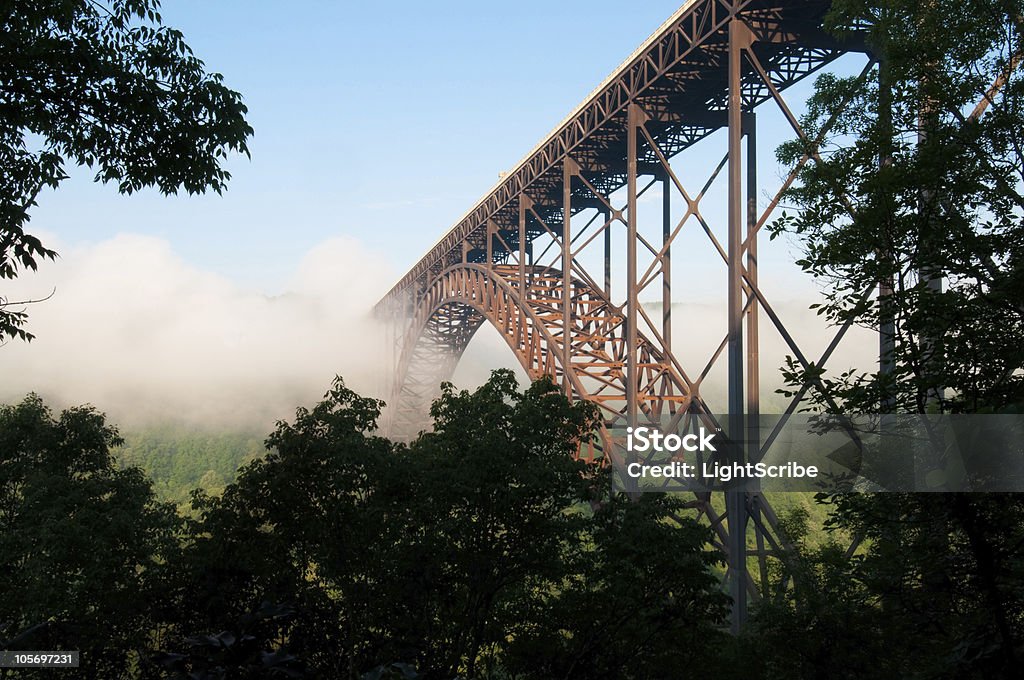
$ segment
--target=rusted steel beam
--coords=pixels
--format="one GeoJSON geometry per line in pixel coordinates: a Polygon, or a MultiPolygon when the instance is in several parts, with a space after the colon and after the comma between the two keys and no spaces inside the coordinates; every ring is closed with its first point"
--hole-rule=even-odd
{"type": "MultiPolygon", "coordinates": [[[[582,150],[603,131],[613,140],[630,104],[649,105],[652,112],[668,110],[662,101],[665,91],[674,92],[674,102],[686,102],[679,119],[707,120],[708,109],[704,102],[725,101],[723,67],[717,52],[725,52],[730,17],[748,12],[767,26],[792,24],[795,29],[784,33],[766,27],[761,31],[776,37],[780,42],[767,43],[762,57],[783,88],[830,62],[846,49],[841,45],[802,47],[798,40],[803,26],[817,26],[829,3],[825,0],[779,0],[767,3],[756,0],[689,0],[550,134],[449,230],[382,300],[382,304],[420,278],[435,263],[451,264],[451,254],[475,231],[486,229],[486,221],[513,203],[524,190],[544,182],[544,177],[559,167],[566,154],[578,153],[581,158],[590,155],[582,150]]],[[[675,154],[721,126],[709,121],[706,133],[697,138],[680,138],[670,145],[675,154]]],[[[766,88],[747,84],[749,97],[754,105],[770,96],[766,88]]],[[[668,129],[658,133],[671,137],[668,129]]]]}

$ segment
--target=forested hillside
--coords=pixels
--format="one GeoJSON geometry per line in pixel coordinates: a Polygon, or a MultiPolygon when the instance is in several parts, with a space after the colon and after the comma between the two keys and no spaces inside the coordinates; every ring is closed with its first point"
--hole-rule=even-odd
{"type": "MultiPolygon", "coordinates": [[[[120,430],[125,443],[113,450],[121,468],[140,467],[153,482],[153,488],[159,500],[177,504],[181,512],[188,512],[192,490],[200,490],[211,496],[220,495],[229,484],[235,482],[239,470],[246,464],[266,455],[265,440],[268,433],[251,430],[219,429],[208,427],[199,429],[182,424],[163,424],[120,430]]],[[[814,493],[778,493],[768,495],[771,503],[782,515],[806,518],[806,539],[813,545],[824,538],[823,526],[828,514],[825,506],[814,502],[814,493]]]]}
{"type": "Polygon", "coordinates": [[[265,453],[264,440],[266,434],[257,431],[219,430],[211,428],[199,429],[181,424],[165,424],[120,431],[125,443],[114,451],[116,459],[124,467],[140,467],[153,481],[154,489],[159,499],[182,505],[186,504],[192,490],[199,489],[214,495],[221,493],[225,486],[233,482],[240,467],[265,453]]]}
{"type": "Polygon", "coordinates": [[[0,636],[14,649],[77,649],[84,657],[77,678],[202,678],[249,677],[384,678],[519,677],[523,678],[670,677],[674,669],[694,665],[714,669],[725,663],[731,645],[721,629],[729,608],[714,570],[722,556],[708,547],[710,529],[679,515],[685,506],[678,499],[652,494],[636,502],[611,494],[605,470],[572,458],[577,442],[595,428],[596,412],[587,402],[570,403],[551,381],[539,381],[521,392],[508,371],[498,372],[474,394],[447,389],[434,408],[434,431],[405,446],[373,435],[381,403],[360,397],[338,381],[322,402],[276,427],[266,457],[247,463],[220,496],[196,495],[189,520],[152,498],[150,481],[136,468],[117,469],[110,452],[118,433],[90,406],[54,413],[35,395],[0,412],[0,502],[0,569],[12,587],[0,606],[0,636]]]}

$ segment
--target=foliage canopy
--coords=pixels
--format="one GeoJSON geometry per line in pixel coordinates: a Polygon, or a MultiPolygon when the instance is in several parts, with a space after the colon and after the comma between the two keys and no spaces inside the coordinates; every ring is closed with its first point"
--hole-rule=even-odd
{"type": "MultiPolygon", "coordinates": [[[[224,85],[221,75],[208,72],[203,62],[193,54],[179,31],[162,24],[159,0],[43,0],[0,3],[0,206],[0,279],[12,279],[25,269],[35,270],[40,260],[57,256],[26,230],[31,211],[44,187],[55,188],[68,177],[66,167],[69,162],[94,168],[96,181],[115,183],[122,194],[156,186],[162,193],[223,191],[231,175],[222,165],[231,152],[248,153],[247,141],[252,134],[241,95],[224,85]]],[[[0,341],[12,337],[32,339],[23,328],[27,314],[15,304],[0,296],[0,341]]]]}
{"type": "Polygon", "coordinates": [[[32,624],[45,620],[57,648],[81,649],[90,677],[330,677],[665,678],[694,663],[714,668],[728,647],[723,626],[728,603],[715,572],[721,557],[709,548],[710,530],[687,518],[681,501],[653,494],[638,501],[606,496],[610,484],[603,470],[573,459],[574,448],[594,431],[595,409],[586,402],[571,403],[550,381],[539,381],[521,393],[510,371],[500,371],[474,393],[446,387],[434,407],[435,429],[406,446],[373,434],[382,403],[355,394],[338,380],[320,403],[281,423],[267,439],[267,456],[248,463],[218,497],[196,491],[193,516],[179,520],[170,506],[154,502],[151,484],[135,469],[114,469],[109,449],[119,438],[91,408],[70,409],[55,420],[37,396],[0,412],[0,501],[11,513],[0,516],[0,570],[7,577],[0,585],[1,636],[40,643],[32,624]]]}
{"type": "MultiPolygon", "coordinates": [[[[803,165],[787,200],[797,210],[772,224],[773,236],[791,234],[805,252],[797,264],[824,285],[826,298],[817,311],[836,324],[855,323],[874,329],[883,336],[883,371],[851,371],[826,379],[827,391],[853,412],[973,411],[1005,408],[1024,401],[1024,348],[1019,341],[1024,332],[1024,94],[1021,70],[1024,3],[1008,0],[932,0],[928,2],[835,0],[829,15],[830,26],[840,32],[853,25],[866,30],[875,65],[858,77],[820,76],[802,123],[808,137],[779,147],[779,160],[793,166],[820,149],[820,160],[803,165]]],[[[806,371],[790,360],[785,374],[794,390],[821,371],[819,366],[806,371]]],[[[815,406],[826,407],[823,393],[815,393],[815,406]]]]}
{"type": "MultiPolygon", "coordinates": [[[[773,237],[786,234],[804,249],[798,265],[823,284],[826,296],[818,311],[835,324],[859,324],[880,333],[880,360],[877,372],[852,369],[823,377],[824,390],[813,392],[810,408],[828,410],[830,402],[854,413],[1015,412],[1024,404],[1024,136],[1024,4],[1016,0],[834,0],[829,18],[833,30],[866,29],[874,62],[859,77],[820,76],[803,122],[808,137],[781,146],[778,159],[795,167],[819,148],[821,158],[802,166],[788,197],[795,210],[772,225],[773,237]]],[[[1014,677],[1018,675],[1024,630],[1024,504],[1019,495],[951,494],[847,494],[819,498],[831,507],[829,526],[863,541],[853,556],[836,542],[798,549],[789,559],[797,586],[782,602],[763,606],[750,638],[763,655],[783,649],[762,672],[764,677],[814,677],[825,663],[831,677],[1014,677]],[[829,663],[833,652],[842,655],[842,664],[829,663]]],[[[805,369],[790,360],[784,371],[791,395],[823,373],[820,366],[805,369]]]]}

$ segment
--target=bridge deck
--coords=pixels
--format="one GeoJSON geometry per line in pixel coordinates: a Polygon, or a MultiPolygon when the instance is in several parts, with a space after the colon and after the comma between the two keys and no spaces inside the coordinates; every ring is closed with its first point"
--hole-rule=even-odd
{"type": "MultiPolygon", "coordinates": [[[[625,185],[626,111],[630,102],[639,105],[650,118],[648,128],[660,148],[672,156],[727,125],[727,68],[728,22],[734,12],[743,17],[756,39],[752,48],[779,92],[852,48],[860,50],[862,46],[839,44],[820,28],[829,3],[825,0],[689,0],[473,207],[404,275],[378,305],[378,311],[412,289],[415,296],[425,290],[430,276],[457,262],[485,262],[488,220],[497,227],[499,238],[493,238],[492,258],[501,262],[509,250],[517,247],[518,197],[527,193],[543,220],[556,225],[562,218],[562,162],[568,154],[580,167],[582,176],[607,195],[625,185]]],[[[743,109],[750,110],[772,94],[757,72],[743,74],[743,109]]],[[[574,211],[588,207],[586,192],[581,190],[574,211]]],[[[657,167],[656,157],[639,159],[648,170],[657,167]]],[[[541,233],[531,231],[525,236],[530,241],[541,233]]]]}

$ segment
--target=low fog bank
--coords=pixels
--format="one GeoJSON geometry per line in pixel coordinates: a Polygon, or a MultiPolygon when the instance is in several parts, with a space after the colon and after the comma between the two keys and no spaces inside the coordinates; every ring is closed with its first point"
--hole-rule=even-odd
{"type": "MultiPolygon", "coordinates": [[[[820,292],[809,283],[800,289],[785,285],[783,280],[772,281],[769,277],[763,276],[762,287],[773,310],[806,359],[816,363],[840,329],[832,326],[809,305],[822,302],[820,292]]],[[[699,376],[725,337],[727,326],[724,294],[721,304],[685,303],[672,305],[673,351],[691,380],[699,376]]],[[[797,356],[762,307],[758,313],[759,347],[758,354],[761,412],[765,414],[784,413],[790,400],[776,392],[784,386],[781,370],[787,356],[797,356]]],[[[834,376],[852,368],[863,371],[877,371],[878,353],[877,333],[855,326],[849,328],[825,365],[827,375],[834,376]]],[[[701,394],[712,410],[722,413],[727,412],[727,353],[724,349],[701,385],[701,394]]],[[[659,318],[661,304],[650,306],[649,316],[659,318]]],[[[745,362],[747,348],[744,344],[745,362]]],[[[748,340],[744,331],[744,343],[748,340]]]]}
{"type": "MultiPolygon", "coordinates": [[[[10,299],[42,297],[55,287],[53,299],[29,307],[29,330],[38,336],[31,344],[13,341],[0,348],[0,402],[10,403],[35,390],[56,408],[89,402],[110,416],[110,420],[128,429],[162,423],[268,432],[276,419],[291,419],[296,406],[316,403],[338,373],[360,394],[386,399],[392,363],[383,326],[372,319],[371,308],[397,277],[382,255],[369,252],[353,239],[337,238],[318,245],[306,255],[282,295],[268,296],[184,263],[163,239],[125,234],[84,249],[59,248],[62,258],[3,286],[10,299]]],[[[690,378],[698,377],[726,332],[724,304],[678,303],[672,307],[673,349],[690,378]]],[[[808,358],[815,361],[834,334],[808,306],[818,298],[810,284],[801,291],[776,286],[789,295],[771,302],[808,358]]],[[[458,387],[471,388],[483,383],[494,368],[512,367],[523,385],[527,377],[499,333],[486,324],[468,348],[452,380],[458,387]]],[[[773,392],[781,386],[779,368],[790,351],[763,311],[760,316],[762,412],[780,412],[787,402],[773,392]]],[[[877,336],[854,328],[828,365],[833,373],[854,366],[873,371],[877,361],[877,336]]],[[[712,409],[725,410],[725,353],[700,388],[712,409]]],[[[660,318],[660,304],[644,305],[652,319],[660,318]]],[[[771,297],[771,281],[764,284],[771,297]]]]}
{"type": "Polygon", "coordinates": [[[154,237],[126,234],[81,250],[57,247],[62,257],[12,282],[3,282],[5,295],[13,300],[43,297],[55,289],[52,299],[29,306],[29,331],[37,336],[30,344],[12,340],[0,348],[0,402],[10,403],[35,390],[56,407],[90,402],[121,426],[138,427],[157,422],[177,422],[197,427],[268,428],[279,418],[291,418],[296,406],[314,404],[329,387],[334,374],[342,375],[349,386],[364,395],[383,397],[385,376],[388,366],[382,327],[371,318],[371,307],[393,282],[395,275],[383,257],[346,238],[331,239],[313,248],[300,263],[284,294],[272,297],[239,286],[224,278],[195,268],[181,260],[166,241],[154,237]]]}
{"type": "MultiPolygon", "coordinates": [[[[671,319],[673,352],[692,381],[699,377],[727,333],[724,295],[722,304],[685,302],[672,304],[671,319]]],[[[763,283],[773,309],[807,360],[817,362],[839,329],[829,326],[809,305],[821,301],[820,294],[810,283],[798,291],[769,280],[763,283]]],[[[511,368],[522,385],[527,382],[526,373],[498,331],[485,323],[471,341],[451,381],[460,388],[471,389],[483,383],[493,368],[511,368]]],[[[759,315],[760,350],[759,355],[761,408],[764,414],[784,412],[789,400],[775,392],[784,386],[780,370],[787,355],[795,355],[763,309],[759,315]]],[[[830,376],[851,368],[869,371],[877,370],[878,342],[876,333],[857,327],[851,327],[825,366],[830,376]]],[[[700,387],[701,394],[712,410],[723,413],[727,410],[727,359],[724,350],[700,387]]],[[[661,319],[661,303],[643,304],[651,319],[661,319]]]]}

